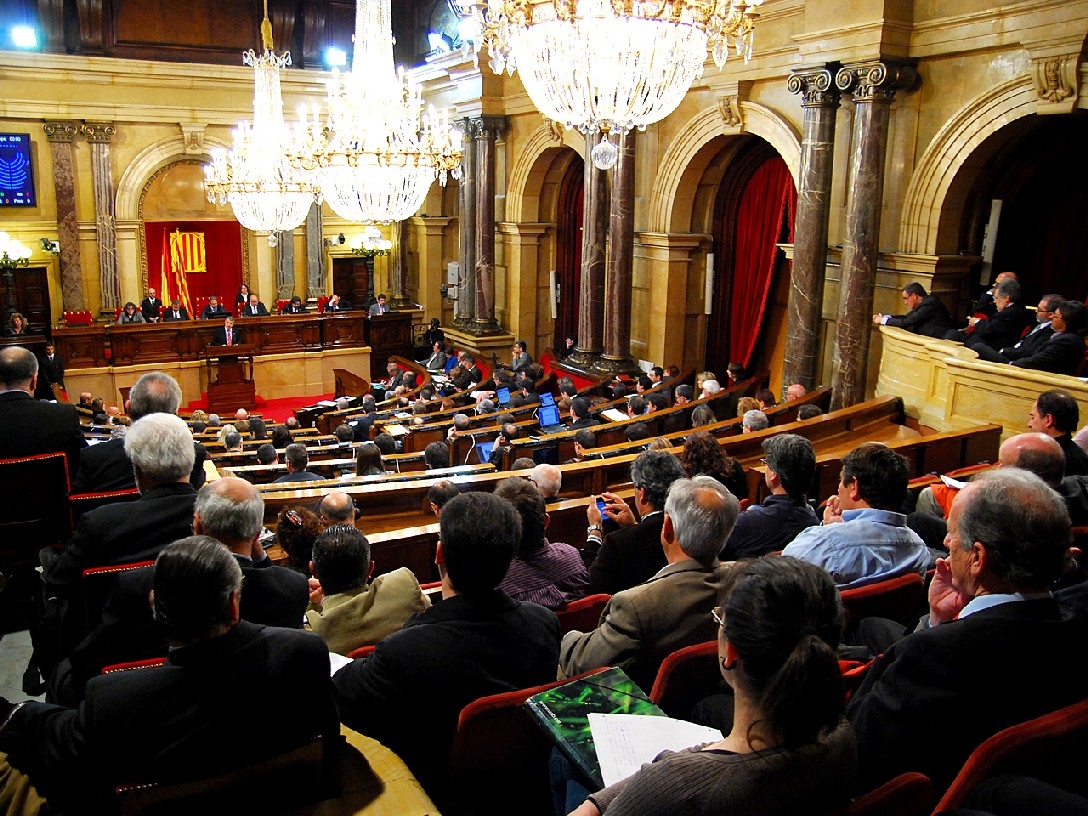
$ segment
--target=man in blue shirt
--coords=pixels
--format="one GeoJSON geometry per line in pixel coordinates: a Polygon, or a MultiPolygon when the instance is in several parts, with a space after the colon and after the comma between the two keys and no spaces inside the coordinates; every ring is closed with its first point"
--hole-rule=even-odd
{"type": "Polygon", "coordinates": [[[906,459],[882,443],[868,442],[857,447],[843,458],[843,469],[837,494],[828,500],[821,526],[805,529],[783,551],[783,555],[797,557],[821,567],[830,573],[841,590],[875,583],[912,572],[925,575],[930,553],[921,538],[906,526],[906,516],[898,512],[906,495],[909,475],[906,459]]]}

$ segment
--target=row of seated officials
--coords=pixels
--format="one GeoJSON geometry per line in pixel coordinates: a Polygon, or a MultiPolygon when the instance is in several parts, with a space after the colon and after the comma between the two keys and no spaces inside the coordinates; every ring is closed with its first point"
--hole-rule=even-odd
{"type": "MultiPolygon", "coordinates": [[[[1087,637],[1076,585],[1059,593],[1067,618],[1049,590],[1066,565],[1070,519],[1062,500],[1037,477],[1015,466],[992,471],[959,493],[949,516],[948,557],[937,560],[929,613],[915,630],[887,646],[845,709],[837,661],[842,616],[836,589],[888,577],[877,570],[851,580],[846,570],[898,562],[901,570],[925,571],[930,555],[897,512],[906,490],[906,463],[882,445],[864,444],[845,458],[842,481],[819,526],[796,475],[815,456],[805,439],[783,434],[766,440],[768,501],[747,511],[716,479],[689,477],[676,457],[658,450],[645,453],[632,465],[636,512],[606,494],[604,514],[591,502],[583,554],[564,552],[571,573],[608,565],[632,582],[614,589],[596,630],[561,635],[555,615],[542,604],[516,598],[523,592],[564,592],[536,558],[550,551],[544,499],[530,482],[511,478],[491,494],[455,495],[440,506],[442,601],[428,607],[412,577],[406,594],[422,608],[381,638],[372,657],[348,661],[331,657],[334,692],[298,674],[329,659],[275,624],[298,626],[309,601],[307,619],[318,632],[344,595],[378,601],[386,576],[359,585],[358,574],[370,571],[363,538],[354,525],[333,525],[313,541],[313,580],[267,564],[257,540],[264,508],[256,491],[242,480],[221,479],[196,493],[185,481],[192,465],[192,436],[185,423],[165,413],[140,416],[125,439],[144,504],[92,510],[60,556],[42,559],[51,598],[72,597],[81,566],[158,554],[159,566],[118,585],[102,622],[51,674],[51,695],[84,705],[73,710],[32,703],[11,710],[0,730],[0,749],[57,801],[81,789],[79,767],[97,781],[164,767],[200,773],[226,749],[211,746],[205,723],[228,721],[258,755],[305,731],[335,736],[328,705],[338,706],[341,723],[377,738],[403,758],[437,802],[453,790],[444,768],[460,708],[481,695],[548,682],[559,665],[568,676],[601,665],[620,665],[645,688],[665,655],[684,645],[718,639],[723,681],[732,693],[703,707],[727,737],[700,750],[668,755],[623,784],[591,793],[578,812],[655,813],[687,804],[694,810],[762,800],[770,811],[829,808],[903,770],[921,770],[939,787],[948,781],[973,747],[999,728],[1085,697],[1085,680],[1075,669],[1087,637]],[[249,658],[265,672],[264,687],[303,689],[307,704],[277,718],[276,740],[234,705],[229,721],[205,692],[208,681],[228,682],[218,669],[249,658]],[[151,627],[160,654],[168,638],[174,645],[162,675],[93,678],[79,688],[76,657],[114,639],[127,651],[134,627],[151,627]],[[746,527],[767,533],[795,515],[810,517],[777,557],[735,564],[720,561],[722,545],[746,527]],[[285,593],[266,611],[289,619],[261,620],[261,591],[285,593]],[[216,539],[219,549],[187,537],[190,531],[216,539]],[[155,614],[143,600],[149,585],[156,589],[155,614]],[[183,725],[170,713],[179,707],[188,712],[183,725]],[[1009,642],[1017,643],[1017,660],[1009,661],[1009,642]]],[[[577,778],[566,783],[561,798],[580,789],[577,778]]]]}

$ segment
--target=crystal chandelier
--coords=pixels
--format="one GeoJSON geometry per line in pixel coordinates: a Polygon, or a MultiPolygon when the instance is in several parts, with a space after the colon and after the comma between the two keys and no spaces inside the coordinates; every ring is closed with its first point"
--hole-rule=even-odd
{"type": "Polygon", "coordinates": [[[315,109],[309,117],[305,109],[300,109],[301,120],[296,131],[294,162],[312,172],[325,200],[340,217],[353,222],[386,224],[406,219],[420,209],[435,177],[444,185],[448,175],[460,178],[461,134],[450,127],[447,113],[423,104],[421,87],[394,69],[390,0],[356,0],[356,24],[352,70],[343,76],[336,70],[328,84],[326,119],[322,121],[315,109]]]}
{"type": "Polygon", "coordinates": [[[245,228],[267,234],[269,245],[276,246],[276,232],[293,229],[304,221],[313,202],[319,199],[318,191],[309,173],[291,164],[287,152],[294,134],[284,121],[279,70],[292,64],[289,51],[280,56],[273,53],[272,33],[265,0],[265,16],[261,26],[263,54],[259,57],[252,49],[243,55],[243,64],[254,67],[254,117],[252,126],[243,120],[233,132],[233,147],[229,150],[217,149],[212,151],[212,162],[205,166],[205,185],[209,202],[231,205],[236,218],[245,228]]]}
{"type": "Polygon", "coordinates": [[[519,71],[528,95],[545,117],[586,133],[603,134],[592,152],[594,164],[603,170],[613,167],[619,150],[609,138],[657,122],[677,108],[695,78],[701,76],[708,48],[718,68],[723,67],[731,47],[747,61],[751,57],[756,9],[764,0],[450,0],[463,20],[459,29],[466,50],[476,55],[486,45],[494,73],[519,71]]]}
{"type": "Polygon", "coordinates": [[[375,255],[385,255],[392,249],[392,241],[383,237],[379,229],[373,226],[367,226],[362,233],[354,237],[348,245],[353,255],[371,257],[375,255]]]}

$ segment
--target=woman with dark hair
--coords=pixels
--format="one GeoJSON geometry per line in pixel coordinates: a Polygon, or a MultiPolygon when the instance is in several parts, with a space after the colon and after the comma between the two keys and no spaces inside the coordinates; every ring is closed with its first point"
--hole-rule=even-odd
{"type": "Polygon", "coordinates": [[[130,301],[125,304],[116,321],[119,324],[141,324],[146,322],[141,312],[137,310],[136,304],[130,301]]]}
{"type": "Polygon", "coordinates": [[[565,335],[563,348],[560,351],[560,359],[565,359],[573,353],[577,344],[577,336],[573,333],[569,333],[565,335]]]}
{"type": "Polygon", "coordinates": [[[356,457],[356,476],[384,475],[385,471],[382,460],[382,455],[377,445],[371,442],[365,442],[358,447],[356,457]]]}
{"type": "Polygon", "coordinates": [[[424,334],[424,345],[429,348],[433,348],[435,343],[445,343],[445,337],[444,333],[440,327],[440,322],[437,317],[431,319],[428,327],[424,334]]]}
{"type": "Polygon", "coordinates": [[[309,577],[311,575],[309,566],[312,559],[313,542],[322,531],[321,519],[310,510],[300,507],[281,509],[277,521],[277,540],[287,554],[289,567],[309,577]]]}
{"type": "Polygon", "coordinates": [[[691,425],[693,428],[713,423],[717,421],[712,409],[708,405],[702,404],[697,406],[692,410],[691,419],[691,425]]]}
{"type": "Polygon", "coordinates": [[[240,314],[242,308],[249,301],[250,289],[246,284],[242,283],[236,296],[236,305],[235,314],[240,314]]]}
{"type": "Polygon", "coordinates": [[[742,364],[736,362],[732,362],[728,364],[726,371],[730,386],[747,378],[747,372],[742,364]]]}
{"type": "Polygon", "coordinates": [[[697,431],[687,436],[681,459],[688,476],[704,475],[712,477],[723,485],[740,500],[747,499],[749,494],[747,480],[744,470],[737,460],[726,455],[717,439],[706,431],[697,431]]]}
{"type": "Polygon", "coordinates": [[[674,816],[678,814],[758,813],[762,814],[823,813],[848,801],[856,772],[857,758],[855,735],[843,718],[844,694],[836,651],[842,630],[843,611],[834,583],[824,570],[794,558],[778,557],[738,563],[726,580],[721,605],[712,612],[719,625],[718,651],[722,675],[735,694],[733,726],[724,740],[678,752],[665,751],[637,773],[590,796],[571,816],[674,816]]]}
{"type": "Polygon", "coordinates": [[[279,424],[273,427],[270,442],[276,450],[283,450],[293,442],[293,437],[288,428],[284,424],[279,424]]]}

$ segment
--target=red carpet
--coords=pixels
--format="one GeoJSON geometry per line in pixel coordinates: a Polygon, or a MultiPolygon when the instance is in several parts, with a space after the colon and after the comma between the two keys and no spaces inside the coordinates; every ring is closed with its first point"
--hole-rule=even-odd
{"type": "MultiPolygon", "coordinates": [[[[266,420],[271,419],[277,422],[282,422],[292,415],[295,409],[314,404],[320,400],[330,400],[334,398],[330,393],[326,395],[315,395],[266,400],[259,395],[256,396],[255,412],[261,414],[266,420]]],[[[197,409],[206,410],[207,402],[207,393],[201,393],[201,399],[189,402],[186,409],[190,412],[197,409]]]]}

